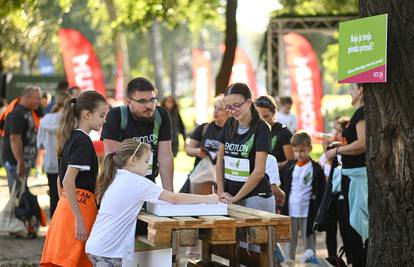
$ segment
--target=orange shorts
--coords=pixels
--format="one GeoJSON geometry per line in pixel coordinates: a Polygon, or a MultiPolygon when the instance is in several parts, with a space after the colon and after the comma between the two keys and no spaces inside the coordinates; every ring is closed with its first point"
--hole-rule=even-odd
{"type": "MultiPolygon", "coordinates": [[[[63,191],[50,224],[43,249],[41,261],[41,266],[52,266],[77,267],[87,267],[92,266],[85,252],[85,246],[86,242],[82,242],[75,239],[75,218],[70,207],[68,198],[63,191]]],[[[76,189],[78,202],[87,231],[90,233],[97,214],[97,208],[95,196],[94,194],[87,190],[81,189],[76,189]]]]}

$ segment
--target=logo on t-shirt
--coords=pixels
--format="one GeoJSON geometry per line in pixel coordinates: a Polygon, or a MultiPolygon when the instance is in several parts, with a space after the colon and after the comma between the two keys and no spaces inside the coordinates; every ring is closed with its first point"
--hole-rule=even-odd
{"type": "Polygon", "coordinates": [[[153,144],[158,138],[156,134],[154,133],[152,134],[151,134],[147,136],[134,137],[133,139],[138,141],[142,143],[153,144]]]}
{"type": "Polygon", "coordinates": [[[244,152],[244,153],[248,152],[249,148],[246,144],[235,144],[226,142],[225,145],[225,150],[229,152],[237,152],[241,153],[244,152]]]}
{"type": "Polygon", "coordinates": [[[210,148],[216,150],[218,150],[220,146],[220,142],[217,140],[210,139],[206,139],[204,143],[204,147],[210,148]]]}
{"type": "Polygon", "coordinates": [[[311,173],[309,173],[305,175],[303,179],[303,184],[306,185],[307,185],[311,178],[311,173]]]}

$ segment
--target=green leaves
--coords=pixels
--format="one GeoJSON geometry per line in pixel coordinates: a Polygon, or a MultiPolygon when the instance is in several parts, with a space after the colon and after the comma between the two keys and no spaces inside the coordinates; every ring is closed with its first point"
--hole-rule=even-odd
{"type": "Polygon", "coordinates": [[[273,14],[277,16],[288,15],[333,15],[350,14],[354,14],[358,13],[358,0],[280,0],[280,3],[283,7],[283,9],[277,11],[273,14]]]}

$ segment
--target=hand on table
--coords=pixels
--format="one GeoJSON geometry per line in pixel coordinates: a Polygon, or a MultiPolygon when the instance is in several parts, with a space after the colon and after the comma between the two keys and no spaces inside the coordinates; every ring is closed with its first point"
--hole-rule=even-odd
{"type": "Polygon", "coordinates": [[[234,202],[234,197],[230,194],[226,192],[223,193],[219,195],[221,203],[222,202],[228,204],[230,204],[234,202]]]}

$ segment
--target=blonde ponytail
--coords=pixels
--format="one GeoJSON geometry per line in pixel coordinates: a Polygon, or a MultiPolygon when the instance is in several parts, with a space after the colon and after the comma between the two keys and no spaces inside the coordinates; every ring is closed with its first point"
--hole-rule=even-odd
{"type": "Polygon", "coordinates": [[[96,198],[98,205],[101,202],[103,195],[109,186],[112,182],[116,174],[117,168],[116,164],[115,163],[114,158],[116,155],[115,151],[114,153],[107,154],[104,159],[103,164],[101,168],[100,174],[99,174],[95,191],[96,198]]]}

